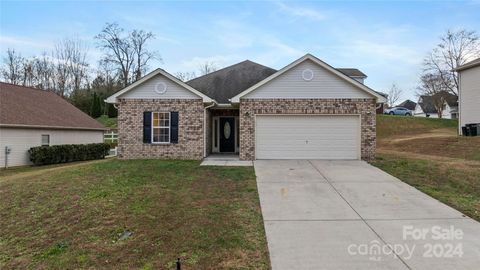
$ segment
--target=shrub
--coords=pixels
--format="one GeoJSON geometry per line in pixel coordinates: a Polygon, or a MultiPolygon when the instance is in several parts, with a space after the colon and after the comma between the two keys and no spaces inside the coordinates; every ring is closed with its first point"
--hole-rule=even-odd
{"type": "Polygon", "coordinates": [[[33,147],[28,150],[30,157],[30,161],[32,161],[34,165],[43,165],[87,160],[102,159],[109,153],[110,145],[105,143],[96,143],[92,144],[81,144],[61,145],[45,146],[33,147]]]}

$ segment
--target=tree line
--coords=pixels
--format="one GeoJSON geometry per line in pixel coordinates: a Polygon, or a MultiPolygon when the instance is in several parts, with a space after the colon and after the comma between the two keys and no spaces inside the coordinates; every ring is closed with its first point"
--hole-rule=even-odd
{"type": "Polygon", "coordinates": [[[95,36],[96,46],[104,53],[94,68],[88,61],[88,46],[78,38],[66,38],[56,43],[51,52],[44,52],[40,55],[28,58],[23,56],[14,49],[7,49],[0,72],[4,81],[13,84],[37,88],[54,92],[70,101],[74,105],[95,118],[103,114],[115,117],[118,113],[113,106],[102,102],[105,98],[142,77],[149,69],[149,65],[152,60],[162,61],[157,51],[148,49],[148,43],[155,38],[154,33],[135,29],[128,32],[116,23],[107,23],[99,34],[95,36]]]}
{"type": "MultiPolygon", "coordinates": [[[[7,49],[0,71],[3,81],[13,84],[37,88],[54,92],[63,97],[80,109],[96,119],[103,114],[116,118],[117,112],[113,105],[104,103],[104,99],[121,89],[139,79],[149,71],[152,61],[163,62],[158,51],[149,49],[149,43],[156,37],[153,33],[138,29],[126,30],[116,23],[106,23],[102,30],[94,37],[96,42],[95,46],[102,51],[102,56],[94,66],[89,63],[89,46],[78,38],[66,38],[56,43],[54,47],[50,52],[46,51],[37,56],[27,58],[12,48],[7,49]]],[[[217,70],[217,65],[209,60],[198,65],[198,74],[205,75],[217,70]]],[[[174,75],[184,82],[197,77],[196,72],[179,72],[174,75]]]]}

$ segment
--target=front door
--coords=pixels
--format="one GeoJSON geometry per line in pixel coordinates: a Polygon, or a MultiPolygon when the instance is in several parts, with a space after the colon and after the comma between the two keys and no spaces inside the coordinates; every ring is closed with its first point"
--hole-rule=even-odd
{"type": "Polygon", "coordinates": [[[220,135],[220,143],[219,141],[220,148],[220,152],[235,152],[235,118],[233,117],[220,117],[220,122],[219,120],[220,127],[219,131],[220,135]]]}

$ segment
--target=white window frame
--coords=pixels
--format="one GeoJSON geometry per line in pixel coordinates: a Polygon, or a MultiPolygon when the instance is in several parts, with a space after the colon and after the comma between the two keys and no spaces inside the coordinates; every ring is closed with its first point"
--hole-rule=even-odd
{"type": "Polygon", "coordinates": [[[41,134],[41,146],[50,146],[50,134],[41,134]],[[48,144],[44,144],[43,139],[44,136],[48,136],[48,144]]]}
{"type": "Polygon", "coordinates": [[[154,144],[170,144],[171,142],[171,112],[152,112],[151,117],[151,143],[154,144]],[[168,129],[168,142],[155,142],[154,139],[154,130],[155,128],[160,129],[168,129]],[[154,121],[153,123],[154,115],[155,114],[168,114],[168,118],[169,124],[168,126],[154,126],[154,121]]]}

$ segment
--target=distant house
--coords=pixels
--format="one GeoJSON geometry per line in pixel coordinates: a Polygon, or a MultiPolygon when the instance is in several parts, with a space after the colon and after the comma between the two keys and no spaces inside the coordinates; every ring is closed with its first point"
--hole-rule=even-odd
{"type": "Polygon", "coordinates": [[[417,104],[417,103],[408,99],[403,102],[397,105],[397,107],[402,107],[412,111],[415,111],[417,104]]]}
{"type": "Polygon", "coordinates": [[[420,96],[420,97],[414,111],[414,116],[418,117],[422,117],[439,118],[437,110],[438,105],[436,106],[435,104],[439,104],[441,101],[443,107],[442,118],[447,119],[458,119],[458,97],[454,95],[444,91],[443,91],[430,96],[420,96]]]}
{"type": "Polygon", "coordinates": [[[28,150],[32,147],[46,145],[76,144],[97,143],[103,142],[103,133],[106,128],[98,122],[59,96],[54,93],[47,91],[4,83],[0,83],[0,166],[18,166],[30,164],[28,150]],[[8,155],[6,155],[7,149],[10,149],[8,155]]]}
{"type": "Polygon", "coordinates": [[[457,68],[456,70],[459,74],[459,80],[460,84],[459,89],[459,129],[461,132],[461,128],[467,124],[473,124],[480,123],[480,58],[465,64],[457,68]]]}

